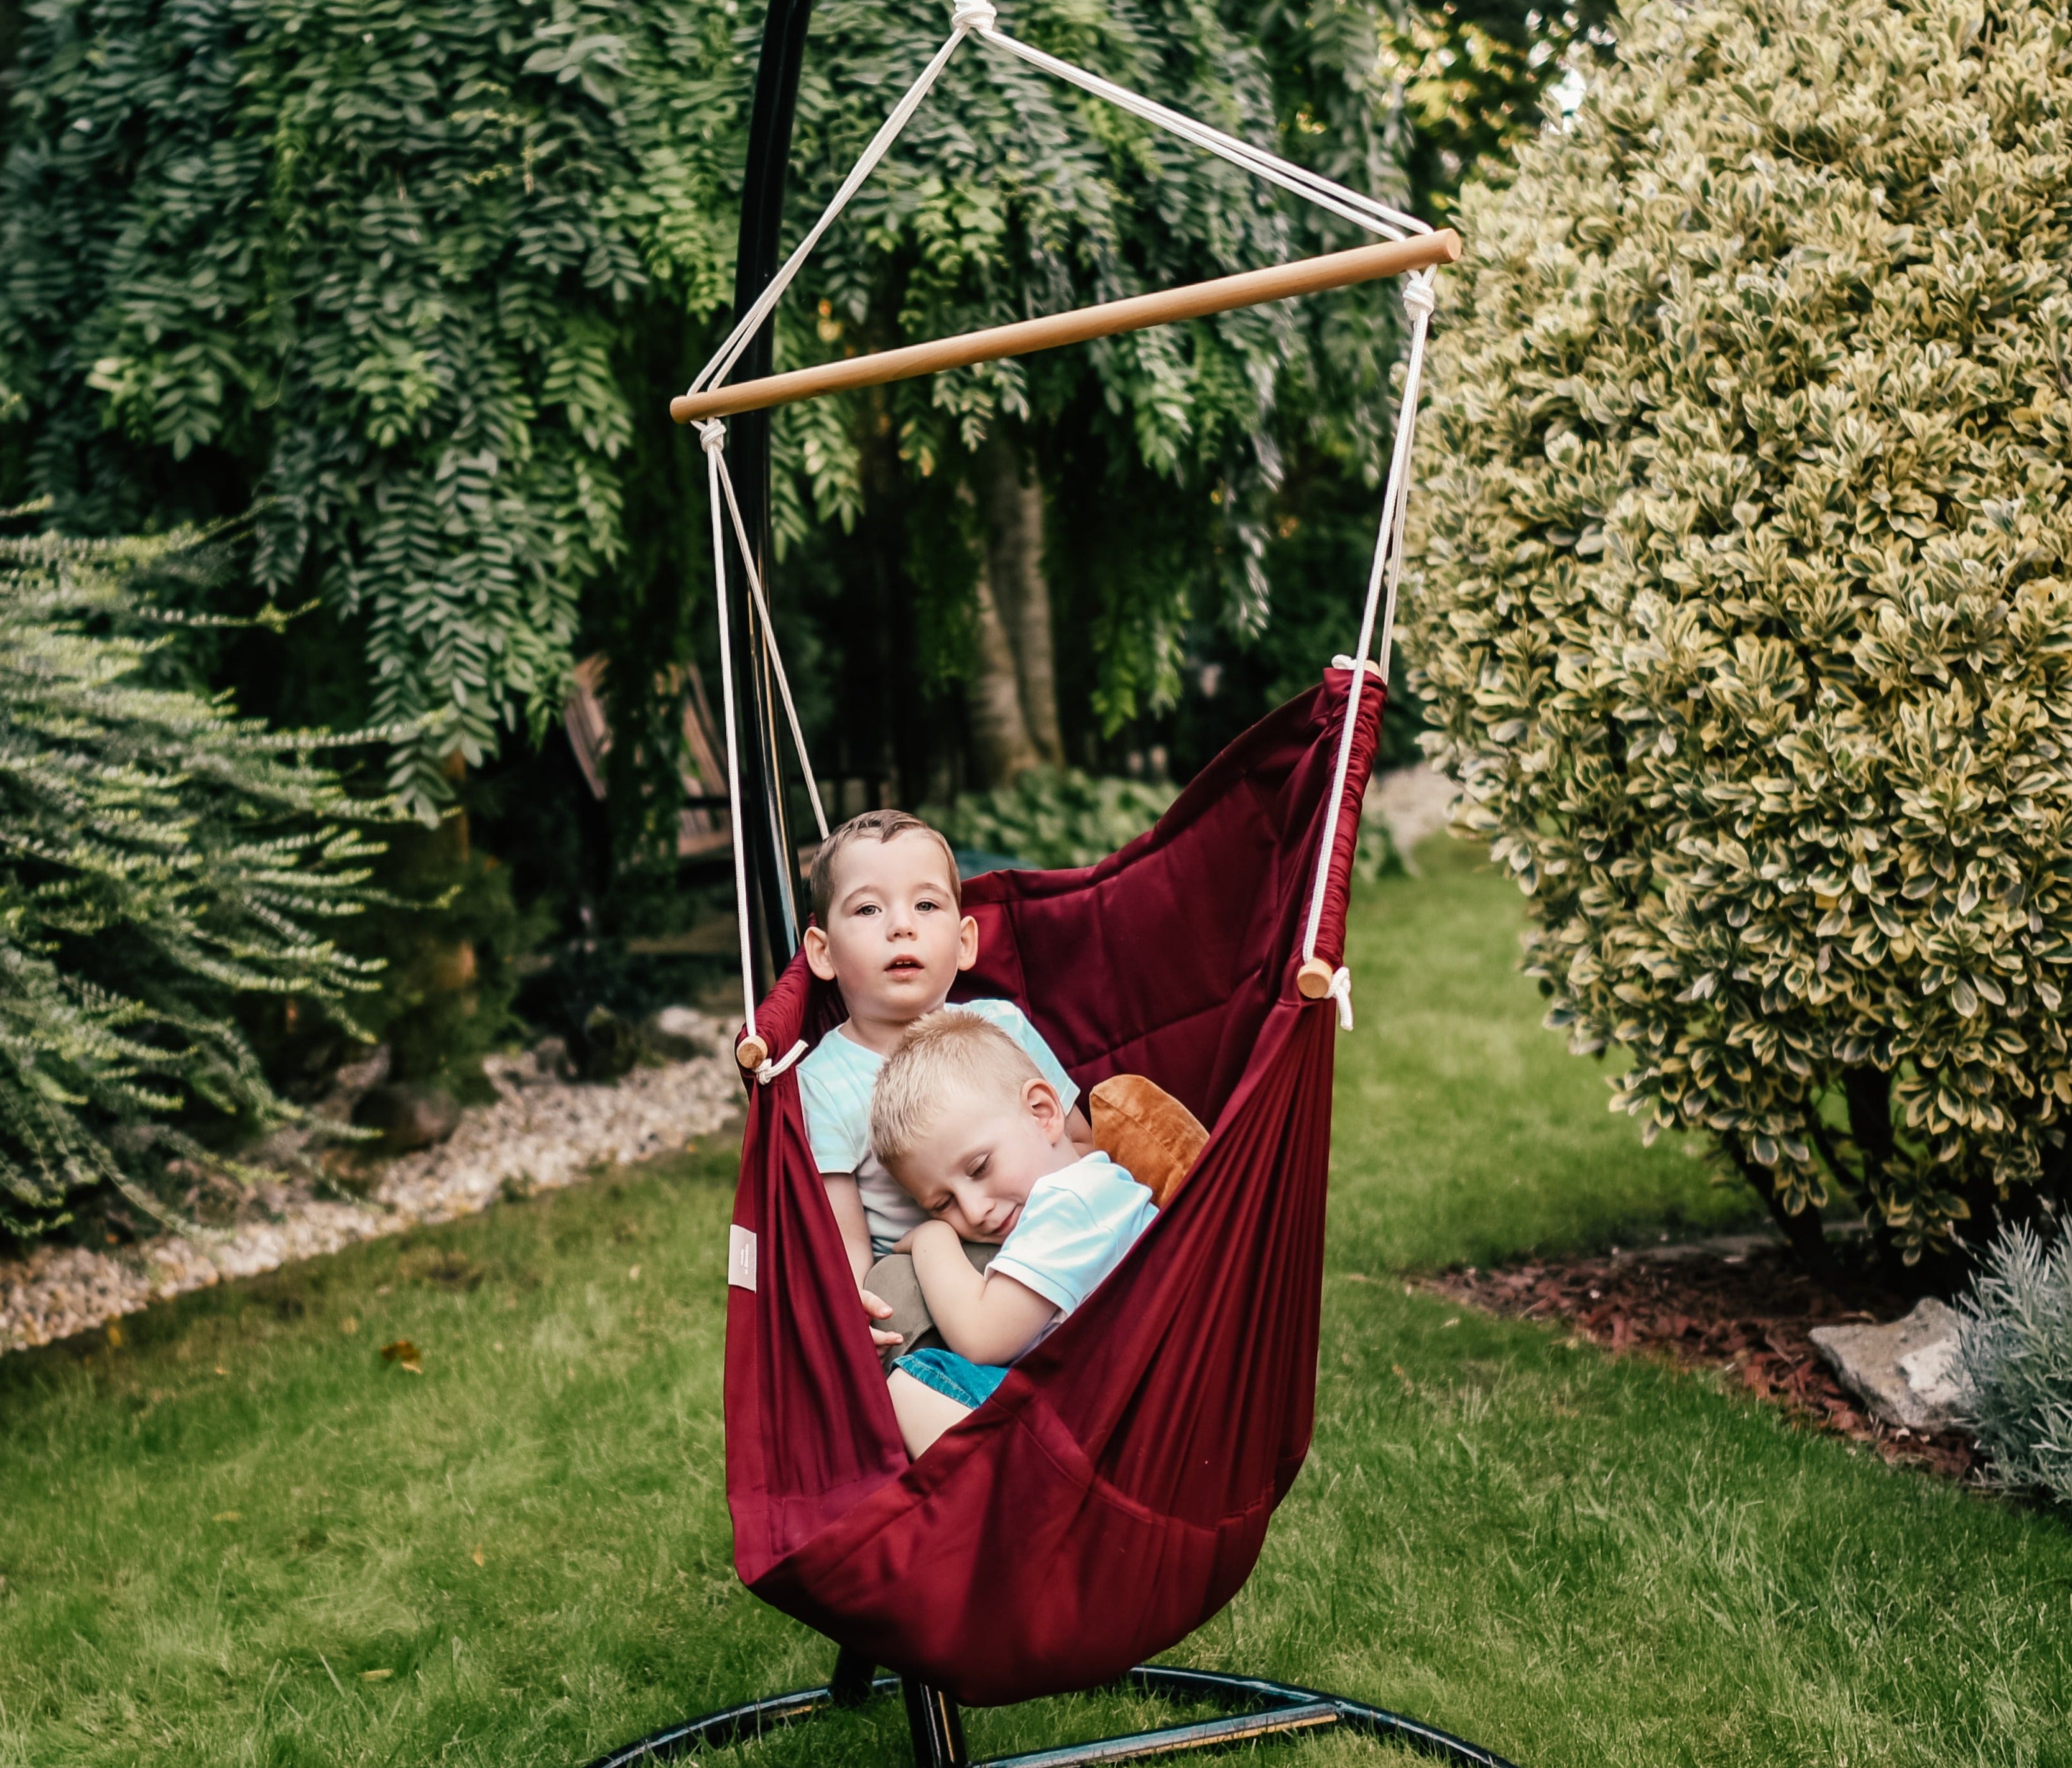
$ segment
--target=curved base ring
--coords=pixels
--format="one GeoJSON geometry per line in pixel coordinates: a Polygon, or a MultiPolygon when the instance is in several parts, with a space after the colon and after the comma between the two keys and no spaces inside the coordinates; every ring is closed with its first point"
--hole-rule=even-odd
{"type": "Polygon", "coordinates": [[[1237,1710],[1220,1717],[1148,1731],[973,1762],[965,1749],[958,1708],[940,1691],[909,1679],[879,1675],[844,1651],[830,1684],[742,1704],[670,1726],[598,1759],[590,1768],[632,1768],[745,1741],[832,1708],[858,1706],[874,1696],[903,1688],[918,1768],[1094,1768],[1342,1727],[1402,1744],[1416,1753],[1462,1768],[1514,1768],[1505,1759],[1483,1748],[1404,1716],[1339,1696],[1280,1682],[1153,1664],[1134,1668],[1115,1687],[1182,1703],[1212,1703],[1237,1710]]]}

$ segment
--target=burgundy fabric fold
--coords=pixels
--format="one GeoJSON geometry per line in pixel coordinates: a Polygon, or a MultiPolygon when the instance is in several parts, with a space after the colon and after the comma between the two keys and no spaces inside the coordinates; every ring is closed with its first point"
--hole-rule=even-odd
{"type": "MultiPolygon", "coordinates": [[[[734,1224],[752,1238],[754,1287],[738,1250],[731,1267],[726,1375],[728,1486],[738,1574],[759,1597],[890,1668],[923,1677],[968,1704],[998,1704],[1092,1687],[1178,1642],[1240,1589],[1308,1449],[1313,1420],[1335,1017],[1333,1004],[1304,1002],[1293,986],[1350,672],[1338,670],[1239,738],[1190,785],[1154,829],[1092,869],[986,874],[966,887],[965,906],[980,926],[980,961],[956,996],[1005,995],[1020,1002],[1082,1088],[1119,1071],[1145,1073],[1186,1102],[1213,1132],[1188,1186],[1096,1293],[1013,1370],[993,1399],[910,1465],[808,1142],[794,1075],[752,1088],[734,1224]]],[[[1360,804],[1379,734],[1381,694],[1363,694],[1318,940],[1318,956],[1339,962],[1360,804]]],[[[839,997],[796,961],[757,1012],[772,1049],[824,1034],[840,1018],[839,997]]]]}

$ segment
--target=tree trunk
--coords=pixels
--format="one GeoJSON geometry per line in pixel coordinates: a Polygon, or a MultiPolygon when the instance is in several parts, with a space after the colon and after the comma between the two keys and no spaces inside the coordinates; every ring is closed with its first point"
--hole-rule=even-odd
{"type": "Polygon", "coordinates": [[[976,758],[985,786],[1001,785],[1040,764],[1041,758],[1032,741],[1023,712],[1013,649],[995,595],[988,561],[981,558],[976,587],[977,668],[966,689],[976,758]]]}
{"type": "MultiPolygon", "coordinates": [[[[478,977],[476,952],[470,941],[458,940],[436,945],[428,954],[428,968],[432,985],[441,991],[458,993],[471,988],[478,977]]],[[[457,878],[464,871],[471,859],[471,840],[468,815],[463,805],[443,819],[437,837],[457,878]]],[[[464,754],[456,749],[446,758],[441,771],[457,790],[465,783],[467,770],[464,754]]]]}
{"type": "Polygon", "coordinates": [[[1722,1137],[1722,1144],[1745,1180],[1757,1191],[1803,1268],[1817,1281],[1832,1289],[1840,1283],[1841,1274],[1832,1248],[1827,1242],[1820,1212],[1809,1206],[1794,1214],[1788,1212],[1777,1191],[1773,1173],[1756,1163],[1737,1137],[1722,1137]]]}
{"type": "Polygon", "coordinates": [[[1063,753],[1059,710],[1051,602],[1044,565],[1043,488],[1033,466],[1007,437],[996,433],[981,449],[977,463],[981,508],[986,533],[987,569],[1001,622],[1012,648],[1018,695],[1026,734],[1039,760],[1050,766],[1062,766],[1063,753]]]}

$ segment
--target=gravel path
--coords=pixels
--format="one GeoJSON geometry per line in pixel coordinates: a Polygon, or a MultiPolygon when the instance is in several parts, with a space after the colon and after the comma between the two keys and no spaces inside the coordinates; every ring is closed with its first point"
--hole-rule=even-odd
{"type": "MultiPolygon", "coordinates": [[[[390,1161],[364,1203],[319,1194],[299,1180],[262,1188],[250,1208],[253,1219],[221,1231],[166,1236],[113,1251],[43,1245],[18,1261],[0,1261],[0,1354],[65,1338],[186,1291],[259,1273],[371,1238],[481,1211],[500,1197],[579,1183],[602,1166],[643,1160],[674,1150],[723,1126],[740,1104],[739,1073],[730,1057],[715,1055],[637,1071],[614,1086],[573,1084],[543,1075],[530,1055],[486,1061],[497,1100],[467,1111],[452,1136],[438,1145],[390,1161]]],[[[707,1042],[723,1051],[731,1043],[730,1026],[710,1017],[707,1042]]]]}
{"type": "MultiPolygon", "coordinates": [[[[319,1194],[302,1180],[262,1188],[247,1212],[253,1218],[219,1231],[168,1236],[119,1249],[43,1246],[18,1261],[0,1261],[0,1354],[68,1337],[186,1291],[254,1275],[374,1237],[480,1211],[504,1195],[578,1183],[599,1166],[643,1160],[672,1150],[721,1127],[739,1106],[740,1085],[732,1059],[718,1055],[636,1071],[615,1086],[577,1085],[542,1075],[532,1056],[489,1059],[484,1067],[499,1095],[495,1104],[467,1110],[453,1136],[437,1146],[391,1161],[364,1203],[319,1194]]],[[[1383,820],[1407,865],[1420,841],[1446,825],[1453,788],[1421,763],[1383,775],[1369,787],[1366,813],[1383,820]]],[[[733,1026],[713,1016],[701,1018],[705,1041],[719,1051],[730,1047],[733,1026]]]]}

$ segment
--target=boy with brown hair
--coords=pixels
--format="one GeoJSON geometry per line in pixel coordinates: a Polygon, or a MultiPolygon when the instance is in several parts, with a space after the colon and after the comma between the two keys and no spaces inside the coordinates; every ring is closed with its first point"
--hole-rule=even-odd
{"type": "MultiPolygon", "coordinates": [[[[808,1133],[878,1345],[911,1349],[931,1327],[908,1256],[893,1253],[894,1244],[928,1218],[870,1151],[870,1101],[882,1064],[913,1023],[943,1006],[956,977],[977,960],[977,923],[961,911],[960,878],[947,841],[919,816],[883,809],[852,818],[830,833],[816,856],[808,876],[815,919],[804,937],[804,954],[814,975],[837,985],[849,1016],[797,1066],[808,1133]]],[[[985,998],[964,1007],[999,1028],[1023,1049],[1060,1102],[1066,1134],[1077,1148],[1092,1148],[1091,1129],[1078,1104],[1078,1090],[1042,1038],[1012,1001],[985,998]]],[[[967,1246],[966,1258],[981,1268],[994,1248],[979,1242],[967,1246]]]]}

